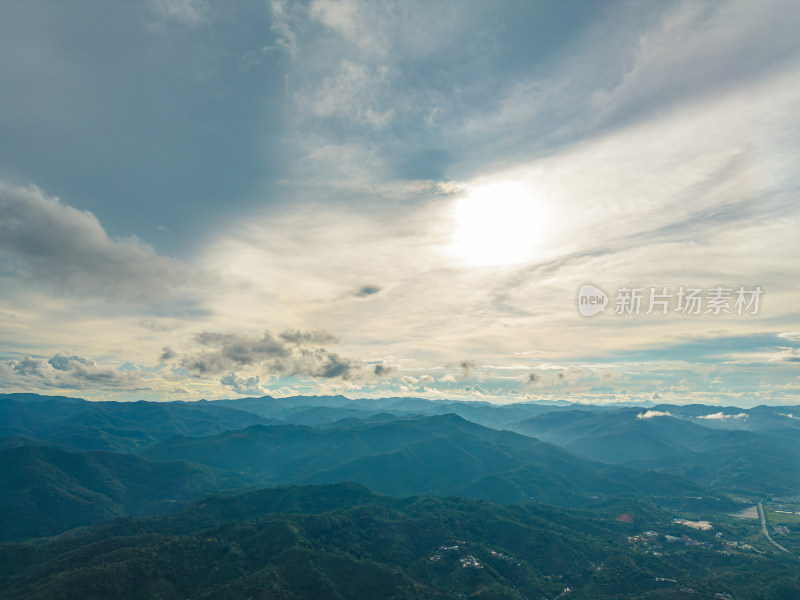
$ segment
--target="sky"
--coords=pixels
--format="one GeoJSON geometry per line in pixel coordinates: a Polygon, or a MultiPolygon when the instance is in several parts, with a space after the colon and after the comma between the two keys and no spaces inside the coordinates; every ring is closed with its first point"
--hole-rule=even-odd
{"type": "Polygon", "coordinates": [[[71,395],[96,400],[189,400],[268,395],[406,396],[499,402],[562,400],[586,403],[703,403],[741,406],[798,404],[800,387],[800,4],[793,1],[533,1],[529,2],[316,0],[306,2],[170,0],[120,3],[2,0],[0,9],[0,391],[71,395]]]}

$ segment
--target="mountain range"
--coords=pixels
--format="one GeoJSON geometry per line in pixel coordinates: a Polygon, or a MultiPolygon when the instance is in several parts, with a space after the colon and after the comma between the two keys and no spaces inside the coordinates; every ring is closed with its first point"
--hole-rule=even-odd
{"type": "Polygon", "coordinates": [[[798,422],[789,408],[722,409],[701,406],[607,407],[560,404],[499,405],[404,398],[350,400],[344,397],[247,398],[196,402],[88,402],[80,399],[19,394],[0,395],[0,469],[5,540],[47,535],[117,516],[164,512],[209,492],[233,488],[359,482],[380,493],[395,495],[454,495],[510,503],[536,502],[562,506],[591,506],[609,497],[646,497],[664,506],[682,509],[734,509],[727,494],[797,494],[800,477],[798,422]],[[47,517],[43,506],[60,506],[47,517]]]}
{"type": "Polygon", "coordinates": [[[741,501],[800,495],[800,407],[741,409],[698,405],[590,406],[559,402],[500,405],[407,398],[351,399],[340,396],[253,398],[190,402],[90,402],[75,398],[0,394],[0,595],[5,598],[187,598],[303,598],[307,597],[458,598],[477,593],[486,598],[563,598],[565,586],[578,585],[574,598],[690,598],[671,582],[712,593],[742,591],[749,583],[730,584],[747,568],[769,595],[745,597],[794,598],[791,560],[762,539],[757,521],[744,525],[724,514],[742,509],[741,501]],[[724,534],[760,543],[769,562],[755,566],[754,558],[724,550],[719,537],[704,534],[709,550],[688,558],[683,551],[638,553],[622,541],[645,527],[660,527],[678,541],[686,532],[670,520],[676,515],[727,523],[724,534]],[[458,556],[440,548],[460,545],[458,556]]]}

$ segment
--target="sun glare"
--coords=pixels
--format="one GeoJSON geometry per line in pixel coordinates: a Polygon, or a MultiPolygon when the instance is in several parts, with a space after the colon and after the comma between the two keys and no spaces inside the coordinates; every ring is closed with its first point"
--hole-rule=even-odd
{"type": "Polygon", "coordinates": [[[531,259],[541,245],[545,214],[541,203],[529,187],[513,182],[489,184],[475,188],[466,196],[456,201],[453,214],[454,226],[450,247],[452,254],[470,266],[493,266],[518,264],[531,259]]]}

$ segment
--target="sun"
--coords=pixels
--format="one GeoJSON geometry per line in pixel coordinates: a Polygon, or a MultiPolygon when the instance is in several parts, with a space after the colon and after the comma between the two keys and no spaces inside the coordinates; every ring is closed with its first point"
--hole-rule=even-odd
{"type": "Polygon", "coordinates": [[[546,217],[544,208],[531,187],[515,182],[497,182],[473,188],[466,196],[457,200],[453,206],[453,230],[449,249],[452,255],[469,266],[495,266],[520,264],[535,257],[537,250],[541,247],[546,217]]]}

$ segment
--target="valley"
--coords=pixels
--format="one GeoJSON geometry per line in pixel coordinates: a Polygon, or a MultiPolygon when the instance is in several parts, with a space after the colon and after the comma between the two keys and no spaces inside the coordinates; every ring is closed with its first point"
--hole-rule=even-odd
{"type": "Polygon", "coordinates": [[[7,566],[0,578],[7,598],[84,597],[107,594],[113,582],[132,597],[257,598],[290,593],[415,598],[454,597],[477,593],[486,598],[682,598],[686,589],[738,598],[754,585],[776,599],[795,584],[800,516],[792,514],[797,496],[795,422],[784,423],[763,406],[753,410],[746,428],[705,428],[694,407],[662,406],[653,418],[643,408],[439,402],[416,399],[351,400],[341,397],[256,398],[196,403],[89,403],[77,399],[0,395],[0,477],[1,553],[7,566]],[[733,516],[757,502],[760,520],[733,516]],[[781,453],[781,460],[757,461],[770,452],[781,453]],[[594,452],[599,442],[612,453],[594,452]],[[137,592],[134,581],[150,582],[137,592]],[[197,579],[201,567],[210,573],[197,579]]]}

